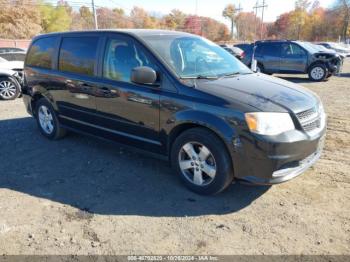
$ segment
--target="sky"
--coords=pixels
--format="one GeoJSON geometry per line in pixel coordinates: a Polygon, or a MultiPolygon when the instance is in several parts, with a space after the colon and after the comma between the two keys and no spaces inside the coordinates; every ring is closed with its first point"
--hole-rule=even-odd
{"type": "MultiPolygon", "coordinates": [[[[229,26],[229,20],[222,18],[222,11],[226,5],[231,3],[237,6],[241,3],[242,11],[248,12],[253,11],[253,7],[256,4],[257,0],[183,0],[129,0],[125,1],[121,0],[95,0],[95,4],[99,6],[116,7],[120,7],[124,9],[128,12],[131,10],[133,6],[139,6],[150,12],[154,12],[158,14],[165,14],[176,8],[186,13],[192,14],[196,14],[196,1],[197,3],[197,14],[201,16],[207,16],[223,22],[229,26]]],[[[264,21],[269,22],[275,21],[278,16],[283,13],[294,9],[295,0],[265,0],[267,7],[264,13],[264,21]]],[[[335,0],[319,0],[322,7],[330,7],[335,0]]],[[[261,8],[257,16],[261,17],[261,8]]],[[[262,4],[262,0],[258,0],[259,4],[262,4]]],[[[315,0],[311,0],[312,3],[315,0]]]]}

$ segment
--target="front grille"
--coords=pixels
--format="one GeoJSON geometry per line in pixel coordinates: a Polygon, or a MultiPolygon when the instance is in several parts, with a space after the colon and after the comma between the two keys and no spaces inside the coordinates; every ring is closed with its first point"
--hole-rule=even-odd
{"type": "Polygon", "coordinates": [[[309,132],[311,132],[321,127],[321,115],[315,107],[312,108],[298,113],[296,115],[304,131],[309,132]]]}
{"type": "Polygon", "coordinates": [[[303,122],[303,121],[307,121],[308,119],[313,118],[313,116],[317,114],[317,111],[315,107],[312,108],[307,110],[306,110],[296,114],[298,119],[303,122]]]}
{"type": "Polygon", "coordinates": [[[320,128],[321,124],[321,123],[320,119],[316,119],[316,120],[303,125],[302,126],[305,131],[308,132],[312,131],[318,128],[320,128]]]}

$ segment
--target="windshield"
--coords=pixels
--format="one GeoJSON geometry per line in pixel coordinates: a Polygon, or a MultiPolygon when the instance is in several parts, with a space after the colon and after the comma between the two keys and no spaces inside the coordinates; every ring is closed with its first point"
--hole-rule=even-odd
{"type": "Polygon", "coordinates": [[[313,44],[308,42],[300,42],[298,41],[297,43],[309,52],[311,53],[315,53],[321,50],[313,44]]]}
{"type": "Polygon", "coordinates": [[[226,51],[221,47],[210,41],[200,37],[194,36],[172,35],[167,35],[157,36],[152,35],[148,36],[143,36],[143,38],[149,45],[171,68],[180,78],[194,78],[217,77],[234,74],[242,74],[253,73],[246,66],[226,51]]]}

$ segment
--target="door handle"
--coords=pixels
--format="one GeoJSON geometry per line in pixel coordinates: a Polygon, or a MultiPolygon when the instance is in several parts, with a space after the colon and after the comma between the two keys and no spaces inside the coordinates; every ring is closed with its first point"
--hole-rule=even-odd
{"type": "Polygon", "coordinates": [[[100,89],[102,93],[107,94],[113,93],[110,91],[112,90],[106,87],[101,87],[100,89]]]}

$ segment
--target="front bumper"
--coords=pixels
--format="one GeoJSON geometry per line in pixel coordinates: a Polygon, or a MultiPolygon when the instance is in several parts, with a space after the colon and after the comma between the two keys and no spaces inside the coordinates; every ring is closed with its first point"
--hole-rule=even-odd
{"type": "Polygon", "coordinates": [[[282,137],[273,139],[268,139],[249,136],[241,136],[241,147],[236,149],[234,160],[234,170],[236,178],[253,184],[266,185],[276,184],[288,181],[302,174],[320,158],[323,149],[325,134],[325,128],[320,132],[311,137],[304,133],[296,130],[290,132],[282,137]]]}

